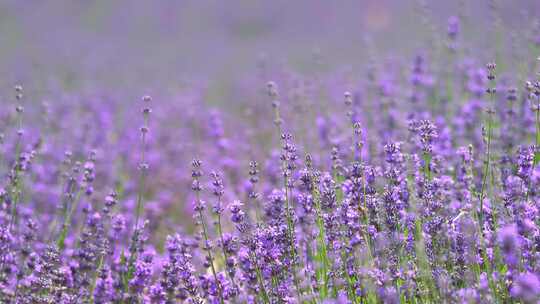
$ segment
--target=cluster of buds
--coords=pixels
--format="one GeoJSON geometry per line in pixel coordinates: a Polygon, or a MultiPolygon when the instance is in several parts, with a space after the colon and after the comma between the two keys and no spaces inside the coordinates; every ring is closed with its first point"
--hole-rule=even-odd
{"type": "Polygon", "coordinates": [[[536,98],[540,97],[540,81],[530,82],[532,81],[526,81],[525,86],[525,88],[527,91],[530,99],[536,98]]]}
{"type": "Polygon", "coordinates": [[[20,101],[22,99],[23,95],[23,89],[21,85],[17,85],[14,87],[16,95],[15,96],[18,101],[20,101]]]}
{"type": "Polygon", "coordinates": [[[487,77],[488,79],[491,83],[491,87],[488,87],[486,90],[487,93],[493,95],[496,93],[496,89],[494,83],[496,77],[495,76],[496,63],[488,63],[486,66],[488,73],[487,77]]]}
{"type": "Polygon", "coordinates": [[[352,120],[354,113],[352,107],[353,101],[353,97],[351,93],[347,91],[344,94],[344,102],[347,108],[347,117],[352,120]]]}
{"type": "Polygon", "coordinates": [[[280,106],[279,99],[278,101],[279,95],[278,88],[276,83],[272,81],[269,81],[266,86],[267,90],[267,94],[270,98],[272,102],[272,107],[274,108],[275,114],[274,124],[278,126],[280,126],[283,122],[279,114],[279,104],[280,106]]]}

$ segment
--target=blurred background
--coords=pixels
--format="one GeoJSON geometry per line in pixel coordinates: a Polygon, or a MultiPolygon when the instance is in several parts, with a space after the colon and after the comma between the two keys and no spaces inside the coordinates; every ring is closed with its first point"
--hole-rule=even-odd
{"type": "MultiPolygon", "coordinates": [[[[364,65],[370,57],[412,53],[445,35],[448,18],[453,15],[464,16],[463,37],[473,44],[485,45],[494,37],[488,34],[495,21],[498,17],[508,33],[524,31],[531,27],[531,18],[540,15],[540,1],[530,0],[506,1],[426,1],[420,0],[386,1],[376,0],[350,1],[298,0],[255,1],[247,0],[221,1],[168,0],[158,1],[17,1],[8,0],[0,2],[0,89],[10,88],[16,82],[26,83],[28,87],[45,87],[37,84],[55,81],[67,90],[95,86],[119,89],[136,85],[147,87],[168,88],[176,86],[186,80],[203,82],[208,88],[211,96],[222,96],[235,79],[249,75],[263,59],[292,67],[303,73],[364,65]],[[495,7],[500,16],[491,16],[495,7]]],[[[510,43],[511,34],[503,40],[510,43]]]]}

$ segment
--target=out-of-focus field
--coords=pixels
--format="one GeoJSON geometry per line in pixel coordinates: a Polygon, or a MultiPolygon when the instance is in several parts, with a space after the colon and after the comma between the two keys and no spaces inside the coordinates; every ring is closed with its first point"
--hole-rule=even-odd
{"type": "MultiPolygon", "coordinates": [[[[132,85],[162,89],[174,88],[184,81],[199,80],[210,86],[213,102],[225,102],[222,95],[232,84],[233,80],[253,72],[258,61],[263,57],[275,63],[286,64],[302,72],[325,71],[341,68],[358,68],[374,57],[403,56],[427,47],[424,42],[443,37],[448,16],[461,14],[468,17],[468,22],[462,25],[468,48],[487,47],[491,38],[487,33],[492,23],[489,1],[354,1],[344,0],[337,4],[330,1],[244,1],[55,1],[51,2],[6,0],[0,3],[0,70],[3,75],[0,84],[3,92],[15,82],[37,83],[60,82],[67,89],[83,88],[94,85],[116,89],[132,85]]],[[[506,29],[502,44],[509,46],[513,36],[530,26],[531,17],[539,13],[540,4],[532,0],[495,2],[506,29]]]]}

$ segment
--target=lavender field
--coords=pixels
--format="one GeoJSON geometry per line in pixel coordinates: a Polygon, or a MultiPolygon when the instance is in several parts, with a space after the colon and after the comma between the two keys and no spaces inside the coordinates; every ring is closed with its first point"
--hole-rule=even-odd
{"type": "Polygon", "coordinates": [[[213,303],[355,303],[540,303],[540,2],[532,0],[378,1],[243,1],[6,1],[0,3],[0,304],[31,303],[213,303]]]}

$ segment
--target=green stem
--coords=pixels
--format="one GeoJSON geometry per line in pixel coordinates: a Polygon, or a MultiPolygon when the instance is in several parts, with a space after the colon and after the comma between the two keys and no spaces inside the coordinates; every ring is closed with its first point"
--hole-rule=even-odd
{"type": "Polygon", "coordinates": [[[259,284],[259,288],[261,289],[264,302],[265,303],[270,303],[270,300],[268,294],[264,285],[264,279],[258,263],[258,259],[256,253],[252,251],[251,255],[253,263],[254,261],[257,278],[259,284]]]}
{"type": "Polygon", "coordinates": [[[536,134],[535,147],[534,162],[534,166],[536,166],[540,161],[540,96],[538,96],[537,99],[537,103],[535,111],[536,111],[536,134]]]}
{"type": "MultiPolygon", "coordinates": [[[[211,250],[208,246],[209,246],[209,239],[207,230],[202,211],[202,208],[198,208],[199,221],[200,221],[203,230],[203,234],[205,243],[204,242],[203,248],[207,253],[208,263],[209,261],[210,266],[218,291],[219,299],[221,304],[224,304],[224,302],[221,285],[217,277],[217,274],[215,269],[214,262],[212,255],[211,250]]],[[[199,191],[196,191],[196,202],[198,207],[200,207],[201,203],[199,191]]]]}
{"type": "MultiPolygon", "coordinates": [[[[142,212],[143,204],[143,200],[145,184],[146,174],[146,168],[140,168],[141,171],[139,179],[139,185],[137,195],[136,220],[135,218],[135,229],[137,229],[142,212]]],[[[145,166],[146,142],[146,132],[142,132],[142,147],[140,163],[141,166],[145,166]]],[[[144,128],[148,128],[148,115],[144,115],[144,128]]]]}
{"type": "Polygon", "coordinates": [[[221,287],[221,285],[219,282],[215,268],[213,259],[210,248],[207,248],[208,243],[209,245],[209,240],[207,232],[206,227],[202,213],[202,211],[199,211],[199,216],[203,230],[203,233],[205,242],[204,246],[208,257],[212,273],[217,286],[220,300],[220,303],[224,303],[221,287]]]}
{"type": "MultiPolygon", "coordinates": [[[[484,268],[487,272],[488,278],[488,283],[492,291],[495,296],[497,295],[497,291],[494,285],[492,278],[492,267],[487,255],[487,249],[483,231],[484,229],[484,213],[483,209],[485,196],[487,195],[487,180],[490,173],[491,159],[491,143],[493,134],[493,110],[490,108],[488,108],[487,128],[486,159],[484,168],[483,172],[481,189],[480,194],[480,209],[478,213],[479,229],[480,245],[482,249],[482,258],[484,262],[484,268]]],[[[494,102],[494,93],[493,89],[489,91],[491,104],[495,103],[494,102]]],[[[494,89],[495,85],[494,80],[490,80],[491,86],[494,89]]]]}
{"type": "MultiPolygon", "coordinates": [[[[132,237],[132,242],[138,242],[140,236],[139,235],[140,231],[139,226],[140,217],[144,211],[143,209],[146,175],[147,167],[145,155],[146,153],[146,135],[148,131],[148,123],[149,113],[144,108],[143,113],[143,126],[141,130],[142,142],[140,163],[139,164],[139,168],[140,172],[137,193],[137,200],[135,214],[135,222],[134,229],[132,237]]],[[[128,271],[126,274],[125,281],[128,282],[131,278],[135,269],[134,264],[136,260],[137,256],[136,244],[132,244],[130,247],[130,254],[128,262],[128,271]]],[[[126,283],[124,287],[125,291],[126,291],[130,288],[126,283]]]]}
{"type": "Polygon", "coordinates": [[[103,265],[104,258],[103,254],[100,254],[97,267],[92,279],[91,284],[89,291],[89,298],[90,296],[89,302],[91,303],[95,303],[94,293],[97,281],[98,276],[101,269],[103,265]]]}
{"type": "MultiPolygon", "coordinates": [[[[224,258],[224,263],[225,261],[227,275],[228,275],[234,287],[235,285],[236,287],[235,279],[234,281],[234,276],[228,271],[227,267],[228,255],[225,249],[224,244],[224,240],[222,227],[221,222],[221,216],[219,212],[217,215],[217,227],[221,242],[221,246],[224,258]]],[[[218,196],[218,205],[220,209],[221,207],[221,200],[218,196]]]]}
{"type": "Polygon", "coordinates": [[[489,173],[491,155],[491,148],[492,126],[492,115],[491,110],[488,110],[487,131],[487,140],[486,155],[486,159],[483,171],[482,181],[480,195],[480,201],[479,220],[481,229],[483,230],[484,219],[483,216],[483,205],[485,194],[487,190],[487,180],[489,173]]]}
{"type": "MultiPolygon", "coordinates": [[[[10,224],[10,230],[12,226],[17,224],[17,219],[18,215],[17,210],[18,203],[22,195],[21,182],[19,179],[21,178],[20,173],[20,162],[19,164],[21,149],[21,135],[17,134],[18,137],[15,150],[15,158],[16,156],[14,167],[14,171],[13,184],[11,188],[13,199],[12,214],[10,224]]],[[[17,110],[18,126],[18,132],[22,130],[22,114],[17,110]]]]}
{"type": "Polygon", "coordinates": [[[428,152],[424,152],[423,154],[424,162],[424,177],[427,181],[431,180],[431,172],[430,168],[431,164],[431,156],[428,152]]]}
{"type": "Polygon", "coordinates": [[[319,229],[317,239],[318,243],[317,258],[322,267],[316,271],[318,280],[322,279],[323,283],[320,287],[320,295],[322,301],[327,297],[328,293],[328,284],[329,280],[328,271],[330,267],[330,262],[327,255],[327,248],[325,238],[325,231],[324,222],[322,216],[322,211],[320,203],[320,197],[318,191],[313,184],[312,194],[315,206],[316,216],[316,222],[319,229]]]}
{"type": "MultiPolygon", "coordinates": [[[[296,253],[294,241],[295,237],[295,232],[294,224],[290,210],[289,196],[288,183],[288,176],[284,174],[285,201],[286,214],[288,233],[289,234],[292,265],[293,280],[296,290],[299,303],[301,298],[301,293],[296,272],[296,253]]],[[[279,106],[276,101],[274,108],[275,123],[276,123],[278,134],[280,141],[281,149],[285,143],[282,137],[281,119],[279,110],[279,106]]],[[[286,172],[287,168],[286,160],[282,160],[282,169],[284,173],[286,172]]]]}
{"type": "Polygon", "coordinates": [[[80,184],[75,198],[73,201],[72,205],[69,209],[67,213],[59,236],[57,242],[57,246],[59,251],[62,252],[65,247],[65,240],[67,236],[68,231],[71,224],[72,217],[78,206],[82,192],[82,187],[80,184]]]}

